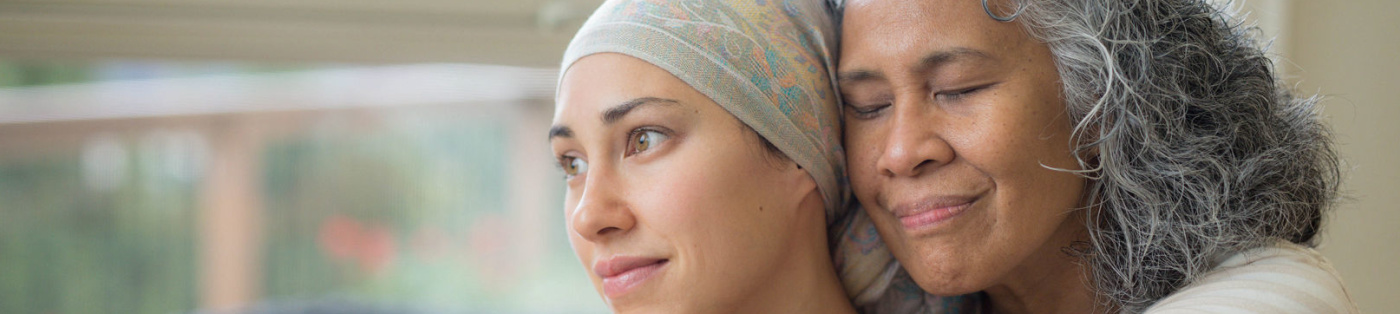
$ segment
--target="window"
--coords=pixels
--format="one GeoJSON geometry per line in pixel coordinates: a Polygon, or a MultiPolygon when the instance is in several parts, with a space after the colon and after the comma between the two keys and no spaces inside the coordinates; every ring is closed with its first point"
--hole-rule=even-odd
{"type": "Polygon", "coordinates": [[[0,61],[0,77],[10,78],[0,90],[0,236],[0,304],[3,313],[163,313],[235,308],[257,312],[287,312],[365,310],[376,312],[605,312],[566,240],[561,208],[563,187],[551,165],[545,134],[551,114],[555,70],[455,64],[383,65],[269,65],[242,63],[96,62],[0,61]]]}

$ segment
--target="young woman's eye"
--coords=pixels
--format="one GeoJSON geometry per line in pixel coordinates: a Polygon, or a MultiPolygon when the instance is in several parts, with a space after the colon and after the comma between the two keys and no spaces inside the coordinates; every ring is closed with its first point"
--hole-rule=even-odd
{"type": "Polygon", "coordinates": [[[653,130],[639,129],[632,132],[629,137],[628,144],[627,155],[632,155],[649,150],[669,139],[669,135],[653,130]]]}
{"type": "Polygon", "coordinates": [[[587,162],[579,158],[571,156],[561,156],[559,159],[559,165],[565,174],[565,180],[570,179],[579,175],[586,173],[588,166],[587,162]]]}

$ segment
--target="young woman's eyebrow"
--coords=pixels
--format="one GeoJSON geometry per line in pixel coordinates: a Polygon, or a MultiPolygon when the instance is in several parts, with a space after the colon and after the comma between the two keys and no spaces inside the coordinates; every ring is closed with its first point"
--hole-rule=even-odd
{"type": "Polygon", "coordinates": [[[601,118],[604,124],[613,124],[624,117],[635,109],[643,106],[666,105],[675,105],[680,103],[677,100],[653,97],[640,97],[625,102],[608,109],[603,112],[601,118]]]}
{"type": "Polygon", "coordinates": [[[560,125],[555,125],[550,128],[548,135],[548,140],[552,141],[556,138],[573,138],[573,132],[568,126],[560,125]]]}
{"type": "MultiPolygon", "coordinates": [[[[636,108],[652,105],[674,105],[679,104],[678,100],[654,97],[639,97],[619,104],[604,111],[601,116],[601,120],[606,124],[614,124],[636,108]]],[[[555,125],[550,128],[548,135],[549,140],[552,141],[557,138],[572,138],[574,134],[571,128],[565,125],[555,125]]]]}

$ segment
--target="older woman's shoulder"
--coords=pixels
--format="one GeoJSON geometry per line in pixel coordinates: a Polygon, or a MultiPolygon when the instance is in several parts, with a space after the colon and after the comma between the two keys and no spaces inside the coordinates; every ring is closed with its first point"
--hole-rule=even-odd
{"type": "Polygon", "coordinates": [[[1154,314],[1173,313],[1358,313],[1357,309],[1336,271],[1324,257],[1314,249],[1283,241],[1271,245],[1241,252],[1227,257],[1213,269],[1188,286],[1167,297],[1150,307],[1146,312],[1154,314]]]}

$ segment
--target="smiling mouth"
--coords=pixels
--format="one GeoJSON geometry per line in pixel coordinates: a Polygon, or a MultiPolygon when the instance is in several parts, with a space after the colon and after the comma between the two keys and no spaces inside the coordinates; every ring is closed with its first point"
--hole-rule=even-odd
{"type": "Polygon", "coordinates": [[[659,273],[669,263],[669,259],[626,257],[616,257],[597,263],[594,268],[595,273],[601,277],[604,294],[609,298],[618,298],[631,292],[659,273]]]}
{"type": "Polygon", "coordinates": [[[898,206],[892,211],[900,221],[905,230],[910,232],[928,230],[944,224],[964,212],[976,202],[978,198],[970,197],[940,197],[898,206]]]}

